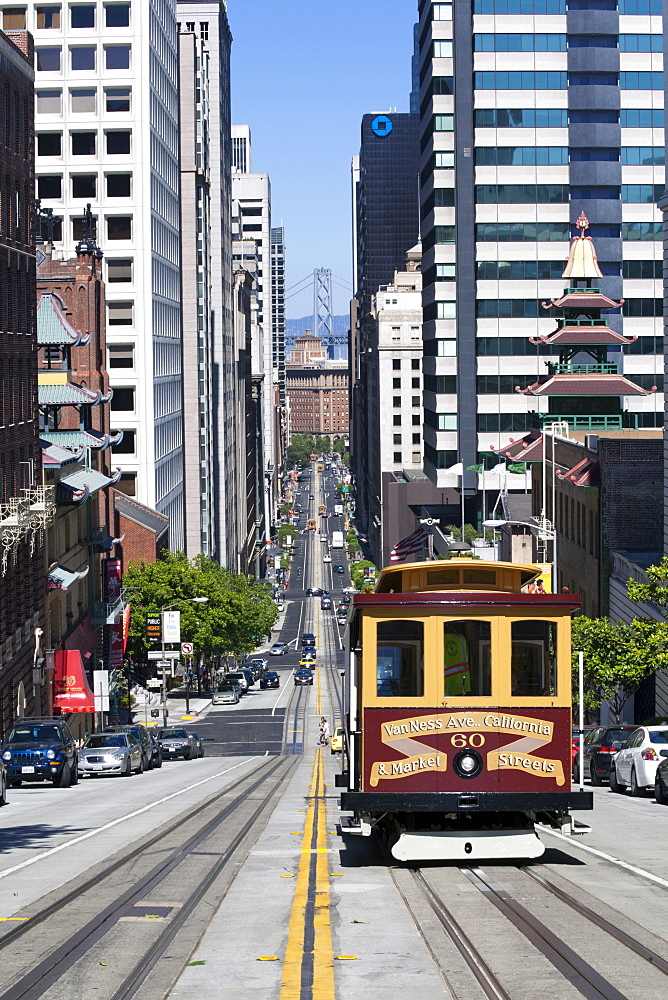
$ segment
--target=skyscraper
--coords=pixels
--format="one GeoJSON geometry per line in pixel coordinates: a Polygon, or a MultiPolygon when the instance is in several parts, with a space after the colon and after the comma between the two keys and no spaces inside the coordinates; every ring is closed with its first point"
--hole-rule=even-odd
{"type": "MultiPolygon", "coordinates": [[[[480,484],[466,467],[482,461],[491,448],[541,422],[548,406],[519,392],[545,370],[546,350],[524,339],[551,333],[552,322],[540,303],[559,294],[565,253],[576,220],[583,209],[590,222],[603,276],[599,283],[604,296],[619,300],[624,278],[624,316],[611,317],[611,327],[639,339],[624,349],[623,370],[645,389],[661,384],[661,227],[655,203],[664,184],[663,96],[661,6],[658,0],[474,0],[455,4],[419,0],[421,199],[424,286],[425,469],[437,485],[456,485],[463,471],[467,492],[480,484]]],[[[621,428],[661,426],[663,402],[660,394],[628,398],[624,412],[607,418],[621,428]]],[[[572,409],[557,415],[571,426],[586,429],[586,417],[572,409]]],[[[609,351],[609,360],[621,360],[618,347],[609,351]]]]}
{"type": "Polygon", "coordinates": [[[362,119],[360,154],[353,161],[353,211],[355,283],[355,328],[351,333],[351,462],[356,478],[357,500],[357,516],[364,531],[368,534],[374,519],[380,522],[380,475],[373,475],[371,457],[380,455],[378,419],[379,383],[378,326],[371,313],[373,297],[380,288],[392,282],[395,271],[403,269],[407,252],[419,239],[418,169],[419,165],[418,115],[409,113],[365,114],[362,119]]]}
{"type": "Polygon", "coordinates": [[[150,4],[119,2],[44,6],[26,2],[2,4],[3,24],[19,27],[19,20],[35,35],[35,110],[37,197],[63,221],[54,232],[54,252],[66,255],[81,237],[84,209],[90,204],[105,257],[109,369],[113,390],[112,421],[127,433],[122,478],[117,488],[169,516],[172,547],[182,549],[184,540],[179,220],[177,37],[174,3],[163,2],[150,4]],[[134,438],[134,453],[127,452],[127,441],[134,438]]]}

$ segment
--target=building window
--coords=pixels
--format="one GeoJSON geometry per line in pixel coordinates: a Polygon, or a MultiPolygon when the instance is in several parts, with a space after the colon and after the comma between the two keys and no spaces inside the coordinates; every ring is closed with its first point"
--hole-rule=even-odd
{"type": "Polygon", "coordinates": [[[399,465],[402,461],[402,453],[400,452],[394,452],[393,462],[399,465]]]}
{"type": "Polygon", "coordinates": [[[400,389],[401,387],[401,378],[399,377],[397,378],[393,378],[392,383],[393,381],[393,389],[400,389]]]}
{"type": "Polygon", "coordinates": [[[130,197],[131,191],[131,179],[132,175],[128,172],[123,174],[112,174],[106,175],[106,193],[109,198],[117,198],[130,197]]]}
{"type": "Polygon", "coordinates": [[[87,155],[94,156],[96,152],[96,132],[71,132],[71,139],[72,155],[87,155]]]}
{"type": "Polygon", "coordinates": [[[402,443],[402,437],[401,433],[397,433],[393,435],[393,443],[396,445],[401,445],[402,443]]]}
{"type": "Polygon", "coordinates": [[[53,114],[60,115],[62,112],[62,90],[42,90],[36,92],[36,110],[37,114],[53,114]]]}
{"type": "Polygon", "coordinates": [[[412,404],[411,404],[413,408],[418,407],[421,405],[421,400],[420,396],[412,396],[412,404]]]}
{"type": "Polygon", "coordinates": [[[130,3],[110,3],[105,5],[105,23],[107,27],[128,27],[130,23],[130,3]]]}
{"type": "Polygon", "coordinates": [[[411,360],[411,369],[414,370],[420,370],[420,359],[416,358],[411,360]]]}
{"type": "Polygon", "coordinates": [[[3,30],[25,30],[26,26],[26,8],[4,8],[3,13],[3,30]]]}
{"type": "Polygon", "coordinates": [[[433,43],[433,54],[434,58],[448,58],[453,56],[453,45],[452,40],[435,40],[433,43]]]}
{"type": "Polygon", "coordinates": [[[60,199],[62,196],[62,175],[42,175],[37,178],[37,191],[39,199],[60,199]]]}
{"type": "MultiPolygon", "coordinates": [[[[109,368],[118,369],[132,369],[134,366],[134,346],[131,344],[126,345],[108,344],[109,360],[109,368]]],[[[130,307],[132,310],[132,303],[127,303],[130,307]]]]}
{"type": "Polygon", "coordinates": [[[93,28],[95,25],[95,4],[72,4],[70,7],[70,22],[72,28],[93,28]]]}
{"type": "MultiPolygon", "coordinates": [[[[118,325],[131,326],[133,323],[133,301],[112,301],[107,303],[108,309],[108,325],[118,325]]],[[[116,367],[132,367],[132,365],[119,365],[116,367]]],[[[112,347],[110,347],[110,356],[111,358],[112,347]]],[[[132,353],[131,347],[129,352],[132,353]]],[[[124,347],[123,350],[128,350],[124,347]]]]}
{"type": "Polygon", "coordinates": [[[96,46],[77,46],[70,48],[70,53],[71,67],[72,71],[94,71],[96,67],[96,46]]]}
{"type": "MultiPolygon", "coordinates": [[[[72,218],[72,225],[73,239],[77,242],[83,238],[83,231],[84,221],[83,217],[72,218]]],[[[97,234],[97,216],[93,216],[92,225],[93,223],[93,238],[96,238],[97,234]]]]}
{"type": "Polygon", "coordinates": [[[420,415],[418,414],[413,414],[411,418],[411,422],[413,426],[419,426],[421,421],[420,415]]]}
{"type": "Polygon", "coordinates": [[[106,133],[106,150],[108,154],[130,154],[131,136],[131,131],[115,131],[106,133]]]}
{"type": "Polygon", "coordinates": [[[120,443],[113,445],[111,449],[112,454],[134,454],[136,447],[136,430],[123,429],[123,437],[120,443]]]}
{"type": "Polygon", "coordinates": [[[107,239],[110,241],[127,240],[132,240],[132,216],[120,216],[116,217],[107,217],[107,239]]]}
{"type": "Polygon", "coordinates": [[[420,444],[421,437],[419,433],[413,433],[412,436],[412,442],[415,446],[415,444],[420,444]]]}
{"type": "Polygon", "coordinates": [[[393,426],[401,426],[401,416],[402,415],[398,414],[393,416],[393,426]]]}
{"type": "Polygon", "coordinates": [[[104,46],[105,58],[105,68],[108,70],[126,70],[130,68],[130,58],[131,46],[127,45],[104,46]]]}
{"type": "Polygon", "coordinates": [[[90,113],[95,114],[97,106],[96,101],[96,88],[87,88],[85,89],[70,90],[70,100],[72,113],[90,113]]]}
{"type": "Polygon", "coordinates": [[[97,174],[86,174],[84,175],[73,175],[71,179],[72,183],[72,198],[95,198],[97,186],[97,174]]]}
{"type": "Polygon", "coordinates": [[[421,388],[420,387],[420,379],[418,378],[412,378],[411,382],[412,386],[412,388],[417,389],[421,388]]]}
{"type": "Polygon", "coordinates": [[[111,411],[120,411],[129,412],[134,410],[135,406],[135,389],[132,387],[114,387],[113,394],[110,404],[111,411]]]}
{"type": "Polygon", "coordinates": [[[123,473],[120,478],[119,482],[115,486],[116,490],[130,496],[136,496],[136,483],[137,477],[136,473],[123,473]]]}
{"type": "Polygon", "coordinates": [[[39,156],[62,156],[62,133],[53,133],[42,133],[37,135],[37,152],[39,156]]]}
{"type": "Polygon", "coordinates": [[[107,283],[127,283],[132,281],[132,270],[133,262],[131,258],[121,258],[117,259],[107,259],[107,283]]]}
{"type": "Polygon", "coordinates": [[[60,72],[61,68],[61,47],[35,47],[36,67],[39,72],[60,72]]]}
{"type": "Polygon", "coordinates": [[[395,370],[400,370],[401,368],[401,359],[393,359],[392,362],[392,369],[395,370]]]}
{"type": "Polygon", "coordinates": [[[400,407],[401,405],[401,396],[394,396],[393,399],[393,407],[400,407]]]}
{"type": "Polygon", "coordinates": [[[105,88],[106,111],[109,113],[124,113],[130,111],[131,88],[125,87],[123,88],[105,88]]]}
{"type": "Polygon", "coordinates": [[[59,4],[58,6],[36,6],[36,28],[42,30],[59,30],[61,26],[61,8],[59,4]]]}

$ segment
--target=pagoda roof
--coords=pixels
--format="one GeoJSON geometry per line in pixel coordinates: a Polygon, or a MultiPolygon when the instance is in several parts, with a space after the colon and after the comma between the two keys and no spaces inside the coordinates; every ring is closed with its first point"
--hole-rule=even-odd
{"type": "Polygon", "coordinates": [[[560,479],[568,481],[576,486],[600,486],[600,469],[599,462],[595,459],[588,457],[579,462],[569,470],[562,472],[557,469],[556,474],[560,479]]]}
{"type": "Polygon", "coordinates": [[[42,453],[42,463],[43,467],[52,468],[59,468],[67,464],[81,461],[84,451],[84,446],[79,447],[77,451],[74,451],[57,443],[50,443],[41,432],[40,437],[40,442],[42,453]]]}
{"type": "Polygon", "coordinates": [[[38,385],[38,402],[40,406],[77,405],[97,405],[108,402],[112,398],[113,390],[106,395],[98,391],[92,390],[74,383],[66,383],[62,384],[38,385]]]}
{"type": "Polygon", "coordinates": [[[43,292],[37,307],[37,342],[39,346],[46,345],[84,346],[90,342],[91,333],[81,333],[75,329],[67,319],[63,302],[54,292],[43,292]]]}
{"type": "Polygon", "coordinates": [[[40,437],[44,440],[64,448],[75,448],[86,447],[103,450],[122,441],[123,431],[107,434],[93,430],[71,429],[73,430],[53,430],[40,432],[40,437]]]}
{"type": "Polygon", "coordinates": [[[509,444],[498,448],[490,446],[492,452],[514,462],[520,461],[525,462],[539,462],[543,460],[543,435],[537,431],[532,431],[518,439],[511,438],[509,444]]]}
{"type": "Polygon", "coordinates": [[[524,389],[516,387],[517,393],[533,396],[602,396],[649,395],[657,391],[656,386],[649,390],[644,390],[620,374],[556,374],[543,381],[538,381],[524,389]]]}
{"type": "Polygon", "coordinates": [[[92,494],[115,484],[119,481],[122,473],[119,469],[110,477],[96,470],[88,469],[82,469],[58,481],[56,496],[61,503],[81,504],[92,494]]]}
{"type": "Polygon", "coordinates": [[[585,231],[589,226],[589,222],[583,210],[575,223],[581,234],[572,240],[569,250],[568,261],[562,276],[574,279],[582,278],[603,277],[598,263],[596,253],[592,239],[585,236],[585,231]]]}
{"type": "Polygon", "coordinates": [[[538,346],[569,345],[597,346],[614,345],[628,345],[638,340],[637,336],[625,337],[605,325],[595,326],[579,326],[566,324],[548,335],[534,338],[530,338],[530,342],[538,346]]]}
{"type": "Polygon", "coordinates": [[[582,313],[593,311],[617,309],[625,303],[623,298],[616,302],[598,291],[577,290],[567,291],[560,298],[541,303],[545,309],[557,308],[575,310],[582,313]]]}
{"type": "Polygon", "coordinates": [[[77,581],[86,577],[89,571],[88,564],[85,569],[80,571],[69,570],[65,567],[60,565],[54,565],[48,571],[46,575],[47,583],[47,590],[59,589],[65,591],[77,581]]]}

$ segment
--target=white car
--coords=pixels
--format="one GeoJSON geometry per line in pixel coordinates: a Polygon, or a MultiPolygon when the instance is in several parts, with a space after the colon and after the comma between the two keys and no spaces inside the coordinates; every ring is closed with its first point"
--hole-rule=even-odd
{"type": "Polygon", "coordinates": [[[654,788],[656,771],[659,764],[664,757],[668,757],[668,726],[641,726],[631,734],[613,759],[610,778],[611,791],[622,792],[629,786],[633,796],[638,796],[654,788]]]}
{"type": "Polygon", "coordinates": [[[323,557],[323,563],[330,563],[332,562],[331,555],[327,554],[326,553],[323,557]]]}

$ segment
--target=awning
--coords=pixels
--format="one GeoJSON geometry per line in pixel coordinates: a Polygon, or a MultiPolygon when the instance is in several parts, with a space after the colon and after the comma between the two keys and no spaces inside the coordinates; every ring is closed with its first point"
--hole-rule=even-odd
{"type": "Polygon", "coordinates": [[[83,660],[88,660],[99,644],[99,637],[88,615],[84,620],[78,624],[69,636],[65,638],[64,643],[65,648],[69,650],[77,650],[81,653],[83,660]]]}
{"type": "Polygon", "coordinates": [[[56,650],[53,655],[54,663],[53,686],[53,708],[63,713],[95,713],[95,700],[87,680],[82,660],[81,652],[77,649],[56,650]]]}
{"type": "Polygon", "coordinates": [[[42,454],[42,465],[46,468],[61,468],[63,465],[80,462],[84,454],[83,445],[75,452],[58,444],[49,443],[47,440],[40,436],[40,443],[42,454]]]}
{"type": "Polygon", "coordinates": [[[62,384],[44,384],[38,385],[38,402],[39,406],[82,405],[98,405],[107,401],[111,397],[106,397],[101,393],[73,383],[66,383],[62,384]]]}
{"type": "Polygon", "coordinates": [[[91,336],[89,332],[82,333],[76,330],[68,320],[62,300],[53,292],[44,292],[37,306],[37,337],[39,346],[48,345],[85,346],[90,342],[91,336]]]}
{"type": "Polygon", "coordinates": [[[72,571],[63,566],[56,565],[47,572],[47,590],[59,589],[65,591],[74,583],[78,580],[83,578],[88,574],[89,570],[88,565],[83,571],[72,571]]]}
{"type": "Polygon", "coordinates": [[[72,449],[86,447],[98,450],[107,448],[111,445],[119,444],[122,439],[123,431],[119,431],[114,435],[92,430],[79,430],[48,430],[40,432],[40,438],[50,444],[72,449]]]}
{"type": "Polygon", "coordinates": [[[79,504],[84,502],[90,495],[109,486],[115,485],[120,479],[122,473],[119,468],[110,478],[97,470],[82,469],[59,480],[56,485],[56,499],[63,503],[79,504]]]}

